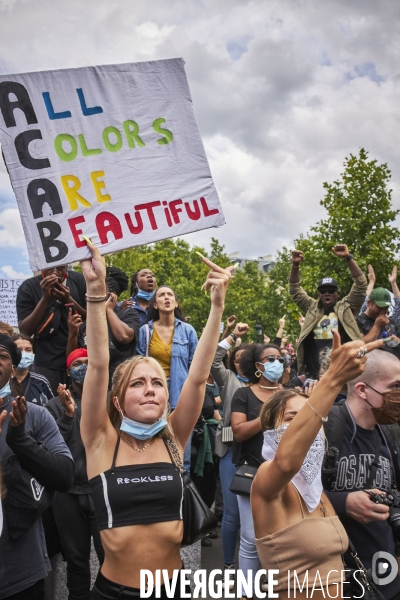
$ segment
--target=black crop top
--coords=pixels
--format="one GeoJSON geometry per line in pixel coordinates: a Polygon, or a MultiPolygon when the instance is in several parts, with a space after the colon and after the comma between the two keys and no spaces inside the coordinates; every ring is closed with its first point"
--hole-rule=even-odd
{"type": "Polygon", "coordinates": [[[111,469],[96,476],[88,481],[91,487],[97,523],[99,530],[124,526],[182,520],[183,484],[179,471],[173,464],[161,462],[137,465],[115,466],[120,440],[118,435],[111,469]]]}

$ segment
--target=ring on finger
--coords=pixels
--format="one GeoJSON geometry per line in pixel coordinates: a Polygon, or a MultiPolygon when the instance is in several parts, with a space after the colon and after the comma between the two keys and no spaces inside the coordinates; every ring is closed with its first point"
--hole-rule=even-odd
{"type": "Polygon", "coordinates": [[[357,354],[357,358],[363,358],[367,352],[367,348],[365,346],[361,348],[360,348],[357,354]]]}

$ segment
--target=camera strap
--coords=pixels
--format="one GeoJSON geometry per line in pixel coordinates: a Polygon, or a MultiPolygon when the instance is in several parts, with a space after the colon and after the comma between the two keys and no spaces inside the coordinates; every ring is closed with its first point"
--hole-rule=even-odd
{"type": "Polygon", "coordinates": [[[379,431],[377,427],[374,428],[375,438],[375,451],[374,460],[370,468],[370,472],[365,484],[365,488],[368,489],[375,487],[374,484],[374,479],[375,481],[377,471],[379,467],[380,450],[382,443],[381,437],[379,431]]]}

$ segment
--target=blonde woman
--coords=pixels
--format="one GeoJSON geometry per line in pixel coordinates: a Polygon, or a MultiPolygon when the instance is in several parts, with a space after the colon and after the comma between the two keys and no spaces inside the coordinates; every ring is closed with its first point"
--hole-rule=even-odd
{"type": "MultiPolygon", "coordinates": [[[[166,569],[170,580],[174,571],[182,567],[179,551],[183,532],[181,510],[183,491],[181,476],[172,459],[171,454],[176,447],[181,459],[185,445],[201,411],[205,389],[219,335],[219,328],[224,308],[224,302],[232,268],[223,269],[204,258],[200,259],[211,268],[204,287],[210,292],[211,308],[209,317],[196,351],[176,409],[168,417],[168,392],[164,371],[153,358],[137,356],[123,363],[115,370],[107,415],[106,405],[109,361],[107,326],[105,311],[105,263],[96,247],[89,244],[93,259],[82,262],[82,270],[87,283],[87,332],[88,366],[83,389],[81,432],[86,451],[88,475],[92,490],[97,520],[105,553],[105,559],[92,592],[92,600],[117,598],[122,599],[140,597],[140,570],[166,569]]],[[[178,585],[175,597],[181,597],[178,585]]],[[[165,587],[161,597],[166,597],[165,587]]]]}

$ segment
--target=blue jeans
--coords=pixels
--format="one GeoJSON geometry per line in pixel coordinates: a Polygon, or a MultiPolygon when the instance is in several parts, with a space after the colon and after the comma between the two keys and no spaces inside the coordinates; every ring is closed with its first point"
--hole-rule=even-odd
{"type": "MultiPolygon", "coordinates": [[[[241,528],[239,554],[239,567],[247,578],[247,571],[252,569],[253,583],[257,570],[261,568],[255,543],[255,536],[250,501],[250,497],[237,495],[237,499],[239,507],[241,528]]],[[[242,596],[244,592],[242,588],[242,596]]]]}
{"type": "Polygon", "coordinates": [[[238,504],[236,495],[229,490],[236,471],[236,467],[232,462],[232,448],[230,448],[224,458],[220,458],[220,476],[223,499],[224,508],[221,531],[222,535],[223,560],[224,564],[229,565],[234,564],[235,551],[240,525],[240,520],[238,504]]]}

